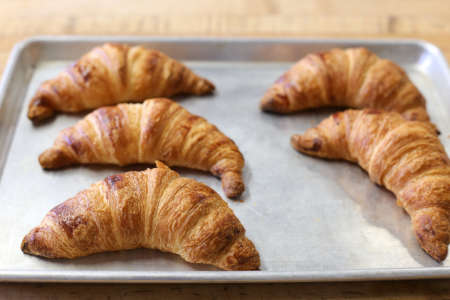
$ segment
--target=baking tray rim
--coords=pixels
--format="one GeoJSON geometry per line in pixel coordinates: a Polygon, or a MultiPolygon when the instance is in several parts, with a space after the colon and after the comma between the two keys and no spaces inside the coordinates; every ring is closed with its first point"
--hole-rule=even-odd
{"type": "Polygon", "coordinates": [[[70,271],[48,270],[44,271],[28,270],[0,270],[0,282],[14,281],[19,282],[106,282],[129,283],[205,283],[210,282],[221,283],[266,282],[315,282],[348,281],[387,280],[412,280],[425,279],[450,278],[450,268],[428,268],[402,268],[390,269],[386,268],[378,269],[361,269],[334,271],[325,271],[317,270],[277,272],[269,271],[152,271],[95,271],[91,270],[87,271],[80,271],[76,270],[70,271]]]}
{"type": "MultiPolygon", "coordinates": [[[[0,269],[0,282],[10,281],[15,282],[90,282],[177,283],[195,283],[214,282],[218,283],[247,282],[308,282],[331,281],[397,280],[414,279],[450,278],[450,267],[421,267],[419,268],[381,268],[325,271],[319,270],[289,271],[285,272],[263,271],[236,271],[230,272],[220,271],[100,271],[87,270],[82,271],[42,270],[20,270],[0,269]]],[[[420,46],[424,51],[432,53],[445,72],[446,81],[450,83],[450,75],[447,62],[440,49],[432,43],[417,39],[373,39],[317,38],[272,38],[222,37],[183,37],[133,36],[49,36],[42,35],[28,38],[16,44],[13,48],[6,64],[0,83],[0,110],[7,95],[7,89],[18,66],[19,59],[24,51],[34,44],[53,42],[121,42],[132,43],[155,42],[216,43],[220,42],[239,43],[290,43],[294,44],[303,43],[321,43],[375,45],[401,45],[420,46]]]]}

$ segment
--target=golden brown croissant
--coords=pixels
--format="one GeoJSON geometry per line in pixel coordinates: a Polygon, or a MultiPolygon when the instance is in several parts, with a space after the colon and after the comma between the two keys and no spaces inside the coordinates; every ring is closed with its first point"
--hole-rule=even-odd
{"type": "Polygon", "coordinates": [[[77,62],[55,78],[47,81],[42,84],[29,104],[28,117],[34,121],[40,121],[53,115],[56,111],[67,112],[78,112],[123,102],[135,102],[154,97],[168,97],[178,94],[193,94],[200,95],[211,93],[214,89],[214,85],[207,80],[198,76],[181,63],[156,50],[148,49],[138,46],[133,47],[117,44],[106,44],[90,51],[77,62]]]}
{"type": "Polygon", "coordinates": [[[74,258],[100,252],[142,248],[158,249],[162,251],[176,253],[189,262],[211,264],[226,270],[254,270],[259,268],[260,262],[259,255],[253,244],[245,235],[245,229],[229,207],[216,192],[207,186],[192,179],[184,178],[162,164],[157,163],[157,168],[139,172],[129,172],[108,177],[52,209],[45,217],[39,226],[35,228],[23,239],[21,247],[23,252],[30,254],[52,258],[74,258]]]}
{"type": "Polygon", "coordinates": [[[303,135],[294,135],[291,139],[291,143],[295,149],[307,154],[332,159],[342,159],[358,163],[362,168],[368,172],[371,180],[393,192],[397,198],[397,204],[405,209],[412,219],[413,226],[417,239],[424,250],[436,260],[441,261],[446,258],[449,239],[450,189],[450,163],[445,151],[436,134],[433,125],[427,122],[411,121],[405,120],[399,113],[370,110],[349,110],[334,114],[322,122],[315,128],[308,129],[303,135]]]}
{"type": "Polygon", "coordinates": [[[329,107],[376,108],[400,113],[409,120],[430,120],[426,110],[425,99],[400,67],[391,61],[379,58],[375,54],[364,48],[351,48],[347,49],[333,49],[327,52],[308,55],[299,61],[277,80],[262,98],[260,106],[263,110],[281,113],[290,113],[312,108],[329,107]]]}
{"type": "Polygon", "coordinates": [[[222,187],[228,197],[238,197],[244,190],[242,171],[244,161],[243,157],[235,143],[203,118],[192,114],[176,103],[168,99],[159,98],[146,101],[142,104],[121,104],[116,106],[100,108],[90,114],[73,126],[62,131],[51,148],[42,153],[39,158],[40,164],[45,168],[52,169],[77,164],[87,164],[91,163],[125,165],[137,163],[153,163],[157,160],[161,160],[172,166],[179,166],[208,171],[222,179],[222,187]]]}

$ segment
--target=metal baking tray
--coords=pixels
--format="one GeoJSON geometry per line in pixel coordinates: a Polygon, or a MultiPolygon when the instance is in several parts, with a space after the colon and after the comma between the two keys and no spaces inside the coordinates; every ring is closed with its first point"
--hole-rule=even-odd
{"type": "MultiPolygon", "coordinates": [[[[405,68],[412,80],[426,96],[428,109],[432,120],[442,132],[440,137],[448,153],[450,149],[450,78],[446,62],[438,48],[426,42],[410,40],[249,39],[148,38],[143,37],[37,37],[22,42],[14,48],[3,76],[0,91],[0,281],[192,282],[249,282],[407,279],[450,277],[450,258],[439,264],[421,250],[411,229],[409,216],[398,207],[392,194],[372,183],[366,173],[357,166],[344,162],[322,160],[299,154],[290,147],[289,140],[291,134],[304,131],[329,115],[331,110],[310,111],[286,116],[263,113],[258,108],[259,101],[266,89],[294,62],[308,53],[339,47],[365,46],[382,57],[393,60],[405,68]],[[41,221],[47,211],[92,183],[109,175],[144,166],[122,168],[105,166],[76,167],[58,171],[43,171],[36,158],[45,148],[50,146],[60,130],[74,123],[84,115],[60,115],[49,124],[34,127],[26,116],[27,104],[41,82],[54,76],[92,47],[109,41],[143,45],[159,49],[184,62],[198,73],[216,83],[217,91],[214,96],[176,98],[191,112],[205,117],[236,141],[246,160],[244,175],[247,189],[241,201],[227,201],[246,228],[248,236],[255,244],[261,255],[261,271],[239,272],[225,272],[209,266],[189,264],[175,255],[144,249],[99,254],[73,260],[49,260],[22,254],[19,244],[24,235],[41,221]]],[[[205,173],[176,169],[184,176],[190,176],[209,185],[224,197],[219,180],[205,173]]]]}

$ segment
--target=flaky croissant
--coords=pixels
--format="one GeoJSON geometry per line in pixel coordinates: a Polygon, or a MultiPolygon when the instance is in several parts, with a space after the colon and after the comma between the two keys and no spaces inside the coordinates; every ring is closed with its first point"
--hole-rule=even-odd
{"type": "Polygon", "coordinates": [[[125,104],[97,109],[73,126],[61,131],[53,146],[40,155],[39,161],[43,168],[52,169],[77,164],[87,164],[91,163],[125,165],[139,163],[153,163],[157,160],[161,160],[172,166],[180,166],[209,171],[214,175],[221,177],[223,189],[228,197],[238,197],[244,190],[242,171],[244,161],[243,157],[235,143],[210,123],[203,118],[192,114],[178,104],[168,99],[158,98],[145,101],[143,104],[125,104]]]}
{"type": "Polygon", "coordinates": [[[379,58],[375,54],[364,48],[350,48],[348,49],[333,49],[327,52],[308,55],[299,61],[277,80],[262,98],[260,105],[262,110],[280,113],[290,113],[312,108],[327,107],[375,108],[401,113],[406,119],[425,121],[429,119],[426,109],[425,100],[420,92],[409,79],[404,70],[391,61],[379,58]]]}
{"type": "Polygon", "coordinates": [[[163,164],[157,163],[157,168],[139,172],[129,172],[108,177],[52,209],[44,218],[40,225],[33,229],[24,237],[21,247],[23,252],[30,254],[52,258],[74,258],[101,252],[141,248],[149,248],[178,254],[188,262],[210,264],[226,270],[254,270],[259,268],[260,262],[259,255],[253,244],[245,235],[245,229],[229,207],[214,190],[203,184],[191,179],[181,177],[163,164]]]}
{"type": "Polygon", "coordinates": [[[450,164],[449,159],[431,124],[427,122],[411,121],[405,120],[399,113],[370,110],[350,110],[336,113],[322,122],[315,128],[308,129],[303,135],[294,135],[291,139],[292,146],[299,151],[314,156],[332,159],[342,159],[358,163],[369,175],[371,180],[393,192],[397,198],[397,204],[405,209],[412,219],[412,224],[418,241],[424,250],[437,261],[446,259],[449,240],[450,190],[450,164]]]}
{"type": "Polygon", "coordinates": [[[194,74],[191,70],[181,63],[156,50],[144,48],[140,46],[131,47],[119,44],[106,44],[90,51],[77,62],[55,78],[47,81],[41,85],[29,104],[28,117],[34,121],[40,121],[50,117],[58,111],[63,112],[78,112],[123,102],[135,102],[154,97],[168,97],[178,94],[193,94],[200,95],[211,93],[214,89],[214,85],[209,81],[194,74]]]}

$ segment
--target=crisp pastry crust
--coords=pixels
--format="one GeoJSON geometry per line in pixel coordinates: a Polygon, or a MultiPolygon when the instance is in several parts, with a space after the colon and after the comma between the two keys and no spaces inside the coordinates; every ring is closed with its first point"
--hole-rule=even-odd
{"type": "Polygon", "coordinates": [[[178,94],[190,94],[201,95],[211,93],[214,89],[214,85],[207,80],[198,76],[183,64],[154,49],[146,49],[140,46],[130,47],[126,45],[109,43],[99,47],[94,48],[73,65],[53,79],[44,82],[39,88],[29,104],[28,113],[29,119],[38,122],[48,118],[58,112],[74,113],[123,102],[136,102],[155,97],[168,97],[178,94]]]}
{"type": "Polygon", "coordinates": [[[213,190],[207,186],[192,179],[184,178],[157,161],[157,168],[139,172],[129,172],[108,177],[52,209],[44,218],[39,226],[33,229],[24,237],[21,248],[24,253],[51,258],[74,258],[101,252],[140,248],[149,248],[177,254],[188,262],[210,264],[226,270],[257,270],[260,265],[259,255],[253,244],[245,235],[245,229],[223,199],[213,190]]]}
{"type": "Polygon", "coordinates": [[[401,113],[406,119],[425,121],[429,120],[424,98],[420,92],[409,79],[403,69],[391,61],[379,58],[375,54],[364,48],[350,48],[348,49],[333,49],[329,51],[315,54],[309,54],[295,64],[275,82],[262,98],[260,105],[262,110],[280,113],[290,113],[313,108],[327,107],[375,108],[401,113]]]}
{"type": "Polygon", "coordinates": [[[314,156],[331,159],[342,159],[358,163],[363,169],[367,171],[372,181],[385,187],[396,195],[398,205],[404,208],[411,218],[413,229],[422,248],[437,261],[446,259],[449,240],[450,190],[450,162],[443,146],[440,142],[433,125],[427,122],[411,121],[405,120],[399,113],[369,109],[367,110],[350,110],[336,113],[320,123],[316,128],[311,128],[301,135],[293,135],[290,142],[296,150],[314,156]]]}
{"type": "Polygon", "coordinates": [[[161,160],[171,166],[179,166],[208,171],[222,179],[222,187],[228,197],[238,197],[245,189],[242,177],[242,169],[244,165],[244,159],[235,143],[205,119],[190,113],[180,105],[168,99],[159,98],[147,100],[142,104],[122,104],[115,106],[101,108],[89,114],[75,125],[62,131],[56,139],[53,146],[42,153],[38,159],[43,168],[52,169],[79,164],[113,164],[122,166],[139,163],[153,163],[157,160],[161,160]]]}

